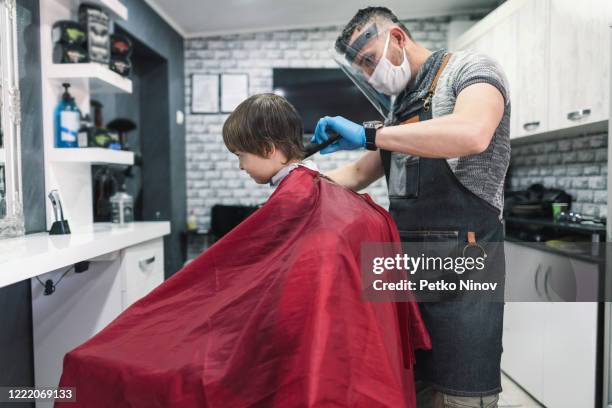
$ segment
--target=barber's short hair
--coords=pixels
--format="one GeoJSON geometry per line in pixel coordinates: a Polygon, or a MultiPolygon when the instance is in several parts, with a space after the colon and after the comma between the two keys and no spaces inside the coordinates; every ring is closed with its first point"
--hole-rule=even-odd
{"type": "Polygon", "coordinates": [[[359,10],[343,29],[341,34],[337,38],[335,45],[336,50],[341,53],[345,53],[351,38],[355,31],[359,30],[376,21],[384,21],[395,24],[403,30],[410,39],[412,39],[410,32],[391,10],[385,7],[369,7],[359,10]]]}
{"type": "Polygon", "coordinates": [[[304,158],[303,135],[302,119],[296,109],[284,98],[272,93],[264,93],[251,96],[238,105],[225,122],[222,131],[224,143],[231,152],[241,151],[264,157],[275,147],[285,154],[288,160],[300,160],[304,158]]]}

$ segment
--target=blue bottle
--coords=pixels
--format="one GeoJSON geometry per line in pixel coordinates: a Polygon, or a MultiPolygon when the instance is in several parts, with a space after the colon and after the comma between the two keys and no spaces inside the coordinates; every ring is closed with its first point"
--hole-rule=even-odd
{"type": "Polygon", "coordinates": [[[57,148],[72,147],[78,147],[77,137],[80,127],[81,113],[76,104],[73,97],[69,94],[68,89],[71,84],[65,83],[61,85],[66,89],[54,112],[55,128],[55,144],[57,148]]]}

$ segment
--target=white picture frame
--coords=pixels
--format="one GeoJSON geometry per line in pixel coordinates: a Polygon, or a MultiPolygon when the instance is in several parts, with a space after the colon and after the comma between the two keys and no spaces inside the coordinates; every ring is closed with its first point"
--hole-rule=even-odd
{"type": "Polygon", "coordinates": [[[248,98],[249,80],[248,74],[237,74],[234,73],[230,74],[221,74],[221,113],[230,113],[243,101],[248,98]]]}
{"type": "Polygon", "coordinates": [[[219,113],[219,75],[205,74],[193,74],[191,84],[191,112],[196,114],[219,113]]]}

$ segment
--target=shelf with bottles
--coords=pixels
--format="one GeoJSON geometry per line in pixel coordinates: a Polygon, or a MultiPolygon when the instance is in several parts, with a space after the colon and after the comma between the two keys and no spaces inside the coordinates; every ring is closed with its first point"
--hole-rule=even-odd
{"type": "Polygon", "coordinates": [[[131,53],[131,42],[123,36],[112,34],[113,21],[119,16],[127,17],[127,8],[116,0],[104,0],[81,2],[74,0],[56,0],[56,3],[50,3],[41,10],[41,60],[43,64],[43,75],[44,79],[63,81],[82,79],[88,80],[88,91],[94,93],[132,93],[132,83],[129,77],[131,66],[129,57],[131,53]],[[114,13],[108,11],[117,10],[117,4],[124,8],[124,12],[114,13]],[[74,18],[75,12],[79,18],[74,18]]]}
{"type": "Polygon", "coordinates": [[[134,165],[134,153],[127,148],[127,133],[135,129],[136,125],[128,119],[118,118],[104,126],[102,118],[102,104],[97,101],[88,101],[78,104],[76,92],[74,95],[69,83],[63,83],[64,91],[53,113],[53,137],[46,138],[51,144],[45,155],[50,163],[77,163],[134,165]],[[93,121],[90,115],[90,107],[93,108],[93,121]]]}

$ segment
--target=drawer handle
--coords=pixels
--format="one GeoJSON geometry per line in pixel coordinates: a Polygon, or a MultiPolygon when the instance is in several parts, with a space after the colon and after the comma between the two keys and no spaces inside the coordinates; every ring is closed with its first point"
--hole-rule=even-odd
{"type": "Polygon", "coordinates": [[[537,295],[540,297],[542,297],[539,286],[539,276],[541,272],[542,265],[540,264],[538,264],[538,266],[535,272],[534,277],[534,283],[537,295]]]}
{"type": "Polygon", "coordinates": [[[572,121],[578,121],[587,117],[591,114],[591,110],[589,109],[582,109],[584,110],[579,110],[572,112],[568,113],[567,118],[572,121]]]}
{"type": "Polygon", "coordinates": [[[549,266],[546,271],[544,277],[544,289],[547,301],[552,301],[552,299],[549,292],[549,285],[548,280],[549,282],[549,276],[552,271],[552,268],[549,266]]]}
{"type": "Polygon", "coordinates": [[[523,125],[524,130],[529,131],[533,131],[537,129],[540,125],[540,121],[535,121],[533,122],[528,122],[523,125]]]}
{"type": "Polygon", "coordinates": [[[140,269],[143,270],[147,269],[148,266],[155,262],[155,256],[152,256],[152,257],[140,260],[138,264],[139,264],[140,269]]]}

